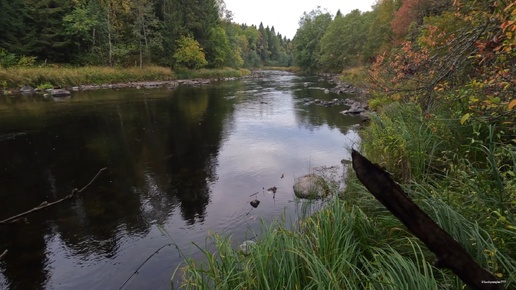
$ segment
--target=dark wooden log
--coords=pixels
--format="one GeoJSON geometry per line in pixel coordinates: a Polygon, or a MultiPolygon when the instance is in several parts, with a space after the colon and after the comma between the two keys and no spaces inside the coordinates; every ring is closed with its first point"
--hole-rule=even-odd
{"type": "Polygon", "coordinates": [[[358,178],[373,195],[378,200],[436,255],[436,261],[435,266],[441,268],[446,268],[451,270],[472,289],[502,289],[504,288],[497,277],[480,266],[474,260],[459,243],[452,238],[449,234],[438,225],[408,197],[398,184],[393,181],[389,174],[378,166],[374,164],[354,150],[352,152],[352,164],[358,178]]]}

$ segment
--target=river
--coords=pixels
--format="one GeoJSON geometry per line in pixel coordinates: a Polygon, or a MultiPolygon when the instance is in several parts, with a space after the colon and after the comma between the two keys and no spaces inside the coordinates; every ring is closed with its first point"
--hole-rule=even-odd
{"type": "Polygon", "coordinates": [[[193,242],[203,247],[210,232],[232,235],[236,247],[242,241],[255,238],[254,232],[259,232],[261,221],[269,222],[284,217],[288,222],[305,214],[303,202],[296,199],[292,189],[295,179],[320,167],[332,168],[342,176],[341,159],[350,159],[350,147],[358,141],[357,128],[359,118],[339,114],[346,106],[327,107],[304,103],[306,99],[322,99],[343,98],[347,96],[323,93],[331,85],[316,77],[302,77],[286,72],[269,71],[253,78],[215,83],[198,87],[108,90],[73,92],[72,98],[60,99],[38,96],[1,97],[0,106],[0,220],[35,207],[46,201],[51,202],[67,196],[73,189],[85,186],[102,167],[108,168],[77,197],[28,216],[23,222],[12,225],[0,225],[0,253],[9,250],[0,261],[0,289],[118,289],[123,285],[125,289],[170,289],[171,274],[186,256],[203,259],[193,242]],[[255,198],[261,201],[256,209],[248,203],[255,198]],[[277,187],[277,192],[267,191],[269,187],[277,187]]]}

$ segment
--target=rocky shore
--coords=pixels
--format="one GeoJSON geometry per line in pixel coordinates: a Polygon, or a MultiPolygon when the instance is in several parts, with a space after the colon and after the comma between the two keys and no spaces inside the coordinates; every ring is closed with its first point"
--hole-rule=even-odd
{"type": "Polygon", "coordinates": [[[179,86],[189,86],[196,87],[212,83],[212,82],[232,80],[238,79],[235,77],[223,77],[225,78],[205,79],[191,79],[181,80],[159,81],[153,81],[133,82],[112,84],[92,85],[84,85],[67,88],[61,88],[42,90],[29,86],[25,86],[17,90],[11,90],[11,94],[14,95],[20,94],[27,95],[38,93],[48,94],[53,97],[65,97],[70,96],[72,91],[81,91],[107,89],[117,89],[130,88],[143,89],[141,88],[149,89],[166,87],[170,89],[173,89],[179,86]]]}
{"type": "MultiPolygon", "coordinates": [[[[313,104],[328,107],[339,105],[349,106],[349,109],[339,112],[344,115],[359,115],[364,122],[370,120],[369,113],[369,107],[366,98],[367,90],[350,85],[339,80],[338,75],[322,74],[321,77],[325,79],[330,83],[335,85],[335,87],[328,89],[324,89],[325,94],[333,93],[338,94],[353,95],[353,99],[349,98],[335,98],[330,100],[314,99],[307,98],[303,100],[306,105],[313,104]]],[[[308,87],[309,83],[305,83],[305,87],[308,87]]]]}
{"type": "MultiPolygon", "coordinates": [[[[180,86],[187,86],[196,87],[209,84],[215,82],[240,79],[236,77],[223,77],[221,78],[204,78],[177,80],[161,81],[146,81],[96,85],[84,85],[65,88],[58,88],[42,90],[29,86],[25,86],[16,90],[11,90],[10,95],[16,95],[20,94],[24,95],[41,94],[55,98],[67,98],[71,96],[72,92],[77,91],[82,91],[106,89],[122,89],[126,88],[145,89],[153,89],[167,87],[165,88],[174,89],[180,86]]],[[[322,77],[335,86],[330,89],[325,89],[325,93],[330,93],[352,95],[356,96],[352,99],[348,98],[343,99],[337,98],[332,100],[308,99],[304,100],[305,104],[314,104],[328,107],[336,105],[344,105],[350,108],[340,112],[345,115],[359,115],[364,121],[369,120],[367,103],[364,97],[367,93],[366,89],[359,88],[343,82],[339,80],[338,75],[322,74],[322,77]]],[[[264,73],[260,71],[253,71],[253,74],[246,77],[260,77],[264,73]]]]}

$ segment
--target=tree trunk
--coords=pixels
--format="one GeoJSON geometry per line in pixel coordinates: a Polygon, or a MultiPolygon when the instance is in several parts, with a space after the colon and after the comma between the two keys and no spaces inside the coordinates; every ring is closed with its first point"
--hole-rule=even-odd
{"type": "Polygon", "coordinates": [[[108,37],[109,53],[109,66],[111,67],[113,66],[112,59],[112,44],[111,25],[110,15],[111,11],[111,5],[110,3],[107,14],[108,37]]]}
{"type": "Polygon", "coordinates": [[[464,282],[473,289],[504,289],[497,277],[480,266],[474,260],[459,243],[452,238],[449,234],[438,225],[410,199],[400,186],[393,181],[388,173],[383,170],[377,165],[373,164],[368,160],[353,149],[352,154],[352,164],[358,178],[373,195],[417,237],[435,254],[437,259],[435,265],[437,267],[450,269],[464,282]]]}

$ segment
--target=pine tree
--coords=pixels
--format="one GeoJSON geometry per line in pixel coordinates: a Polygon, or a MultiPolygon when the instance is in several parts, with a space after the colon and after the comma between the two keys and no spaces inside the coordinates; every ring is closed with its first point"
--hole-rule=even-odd
{"type": "Polygon", "coordinates": [[[24,24],[27,28],[26,34],[21,37],[23,43],[25,43],[24,50],[26,54],[35,56],[42,59],[54,62],[70,62],[73,56],[74,48],[72,41],[64,33],[64,29],[62,19],[66,15],[72,10],[67,0],[25,0],[26,16],[24,24]]]}
{"type": "Polygon", "coordinates": [[[10,52],[21,52],[23,49],[23,45],[20,40],[24,33],[25,25],[24,27],[25,9],[22,0],[13,0],[9,1],[0,1],[0,36],[0,47],[10,52]]]}

